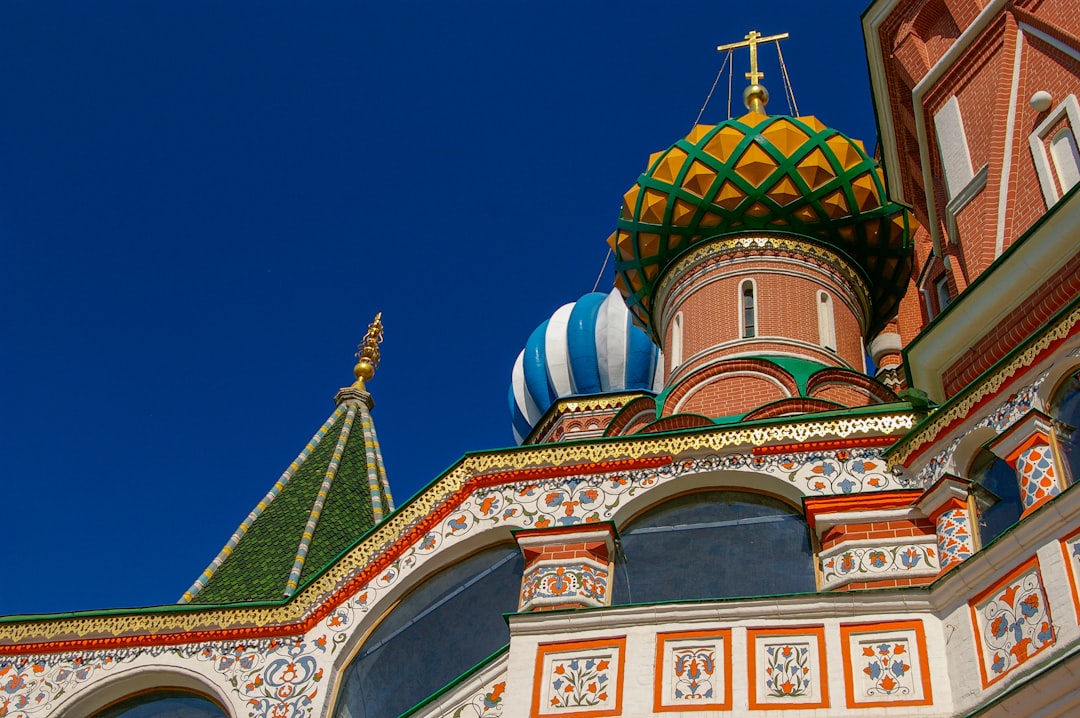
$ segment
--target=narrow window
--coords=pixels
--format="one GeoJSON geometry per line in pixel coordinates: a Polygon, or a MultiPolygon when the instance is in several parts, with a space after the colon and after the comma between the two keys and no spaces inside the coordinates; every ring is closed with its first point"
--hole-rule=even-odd
{"type": "Polygon", "coordinates": [[[1044,119],[1029,136],[1029,142],[1040,184],[1047,207],[1051,207],[1066,193],[1080,182],[1080,150],[1078,146],[1076,132],[1080,125],[1080,102],[1075,94],[1070,94],[1053,109],[1048,111],[1044,119]]]}
{"type": "Polygon", "coordinates": [[[1069,127],[1065,127],[1053,135],[1049,144],[1050,153],[1062,193],[1066,193],[1080,181],[1080,155],[1074,134],[1069,127]]]}
{"type": "Polygon", "coordinates": [[[742,312],[742,338],[752,338],[756,336],[756,320],[755,291],[753,282],[749,281],[745,281],[742,285],[741,290],[742,312]]]}
{"type": "Polygon", "coordinates": [[[683,314],[680,312],[675,315],[672,323],[671,342],[671,369],[673,370],[682,363],[683,357],[683,328],[682,324],[683,314]]]}
{"type": "Polygon", "coordinates": [[[818,295],[817,312],[818,316],[819,342],[821,346],[827,349],[835,351],[836,347],[836,340],[833,305],[831,297],[826,291],[820,291],[818,295]]]}

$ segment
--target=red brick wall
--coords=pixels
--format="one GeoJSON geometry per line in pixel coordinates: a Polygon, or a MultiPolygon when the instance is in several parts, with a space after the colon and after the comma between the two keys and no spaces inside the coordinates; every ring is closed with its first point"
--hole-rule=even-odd
{"type": "Polygon", "coordinates": [[[771,378],[746,372],[730,374],[708,380],[690,393],[681,407],[677,409],[678,413],[695,413],[710,417],[718,417],[747,412],[764,404],[790,396],[771,378]]]}
{"type": "Polygon", "coordinates": [[[905,537],[919,537],[936,536],[936,529],[933,523],[928,519],[919,518],[914,520],[904,519],[895,519],[866,523],[857,523],[834,526],[823,532],[820,538],[821,549],[826,550],[846,541],[851,541],[867,539],[889,539],[905,537]]]}
{"type": "Polygon", "coordinates": [[[803,354],[828,365],[839,366],[845,361],[860,370],[863,365],[861,318],[854,307],[853,291],[837,276],[816,264],[793,257],[784,258],[757,255],[718,263],[681,281],[662,310],[665,327],[664,348],[667,363],[666,376],[671,377],[672,336],[671,317],[682,312],[684,374],[695,366],[732,354],[761,353],[803,354]],[[821,348],[818,324],[818,294],[824,290],[831,296],[836,338],[836,352],[821,348]],[[755,282],[756,337],[744,340],[740,333],[741,287],[747,278],[755,282]],[[690,365],[685,359],[702,352],[707,353],[690,365]],[[797,341],[804,346],[794,346],[777,339],[797,341]]]}

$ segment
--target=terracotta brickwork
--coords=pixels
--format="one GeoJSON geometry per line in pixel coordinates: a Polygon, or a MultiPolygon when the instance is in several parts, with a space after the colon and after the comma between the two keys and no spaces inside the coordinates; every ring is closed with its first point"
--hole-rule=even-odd
{"type": "Polygon", "coordinates": [[[862,367],[862,325],[865,321],[853,290],[835,273],[825,266],[793,256],[771,256],[759,255],[723,262],[689,273],[677,283],[663,309],[664,347],[667,364],[665,376],[671,377],[672,335],[671,317],[681,311],[683,332],[681,373],[723,356],[749,353],[776,353],[800,355],[828,365],[862,367]],[[836,347],[824,347],[819,330],[818,312],[819,294],[827,291],[831,301],[836,347]],[[743,336],[741,289],[745,280],[754,281],[755,324],[753,337],[743,336]]]}
{"type": "MultiPolygon", "coordinates": [[[[1041,179],[1030,140],[1040,132],[1045,146],[1054,132],[1067,121],[1064,116],[1041,130],[1070,94],[1080,94],[1080,62],[1052,44],[1080,47],[1080,15],[1070,0],[1026,0],[1000,4],[971,43],[949,58],[945,56],[989,4],[989,0],[932,0],[898,4],[877,28],[876,41],[882,50],[892,123],[889,141],[899,155],[899,165],[887,167],[891,176],[900,178],[905,200],[912,204],[923,226],[916,235],[914,281],[902,301],[896,325],[905,346],[942,309],[934,285],[947,280],[950,294],[954,299],[1047,211],[1042,182],[1050,181],[1061,195],[1060,183],[1052,171],[1041,179]],[[967,202],[955,211],[951,227],[947,209],[950,199],[934,116],[953,100],[957,104],[973,175],[986,168],[985,184],[969,183],[967,202]],[[1050,93],[1050,107],[1039,111],[1028,101],[1038,91],[1050,93]],[[931,217],[923,165],[925,157],[933,184],[928,190],[935,206],[931,217]],[[921,83],[927,85],[917,105],[912,91],[921,83]],[[936,251],[929,229],[932,225],[940,240],[936,251]],[[917,131],[916,114],[923,127],[922,146],[917,131]]],[[[1016,341],[1004,340],[996,327],[993,337],[971,351],[981,368],[976,372],[967,359],[954,368],[950,394],[1002,356],[1016,341]]],[[[1041,311],[1039,321],[1043,321],[1051,312],[1041,311]]]]}
{"type": "Polygon", "coordinates": [[[1080,253],[1066,263],[1064,267],[1055,274],[1052,280],[1043,284],[1022,303],[1017,311],[1013,312],[971,347],[962,359],[953,364],[943,375],[943,383],[948,396],[952,396],[998,361],[1036,330],[1045,325],[1051,317],[1080,295],[1080,253]]]}
{"type": "Polygon", "coordinates": [[[854,523],[834,526],[821,533],[820,542],[823,551],[844,542],[871,539],[888,539],[914,537],[936,536],[935,524],[928,519],[918,518],[916,519],[894,519],[864,523],[854,523]]]}

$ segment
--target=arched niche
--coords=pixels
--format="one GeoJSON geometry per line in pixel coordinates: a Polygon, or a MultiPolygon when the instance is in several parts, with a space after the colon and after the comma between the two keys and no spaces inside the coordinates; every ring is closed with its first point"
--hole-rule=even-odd
{"type": "Polygon", "coordinates": [[[966,474],[972,483],[972,490],[975,494],[978,519],[978,531],[979,545],[984,546],[992,541],[1017,522],[1023,510],[1016,473],[1012,466],[986,449],[981,449],[970,461],[966,474]]]}
{"type": "Polygon", "coordinates": [[[812,592],[816,590],[813,552],[805,517],[788,486],[783,493],[762,491],[762,487],[776,489],[783,483],[773,478],[747,472],[727,472],[709,477],[699,477],[697,488],[681,483],[682,493],[651,496],[652,504],[634,503],[641,510],[631,515],[624,509],[619,526],[619,545],[613,579],[613,604],[628,604],[812,592]]]}
{"type": "MultiPolygon", "coordinates": [[[[182,694],[203,699],[205,705],[214,706],[219,710],[217,714],[204,710],[207,717],[225,716],[231,718],[235,715],[230,709],[229,697],[225,687],[212,682],[207,676],[180,667],[162,664],[152,664],[133,667],[90,685],[85,689],[75,693],[58,706],[55,714],[56,718],[116,718],[117,710],[130,700],[149,700],[156,695],[182,694]]],[[[156,715],[152,713],[134,714],[138,718],[156,715]]],[[[125,718],[133,713],[119,713],[119,718],[125,718]]]]}
{"type": "Polygon", "coordinates": [[[467,556],[451,551],[440,553],[437,566],[400,598],[383,611],[369,628],[352,642],[353,646],[335,675],[334,698],[329,714],[334,718],[380,718],[399,715],[444,687],[465,671],[509,643],[509,631],[502,614],[517,610],[524,560],[516,543],[505,542],[487,546],[467,556]]]}

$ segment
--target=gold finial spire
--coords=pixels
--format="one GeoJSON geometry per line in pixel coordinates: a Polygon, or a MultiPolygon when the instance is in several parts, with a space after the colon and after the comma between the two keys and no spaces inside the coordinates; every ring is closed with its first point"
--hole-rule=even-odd
{"type": "Polygon", "coordinates": [[[354,368],[354,374],[356,381],[353,386],[360,389],[364,389],[364,382],[371,379],[379,365],[380,357],[379,345],[383,340],[383,326],[381,320],[381,311],[375,315],[374,320],[369,325],[366,333],[356,352],[357,363],[354,368]]]}
{"type": "Polygon", "coordinates": [[[758,70],[757,47],[762,42],[778,42],[789,37],[788,32],[765,37],[756,30],[752,30],[744,37],[744,41],[717,46],[717,52],[728,51],[743,47],[749,47],[750,53],[750,71],[744,75],[750,82],[743,95],[745,105],[750,111],[764,114],[764,109],[769,97],[768,90],[758,82],[765,75],[758,70]]]}

